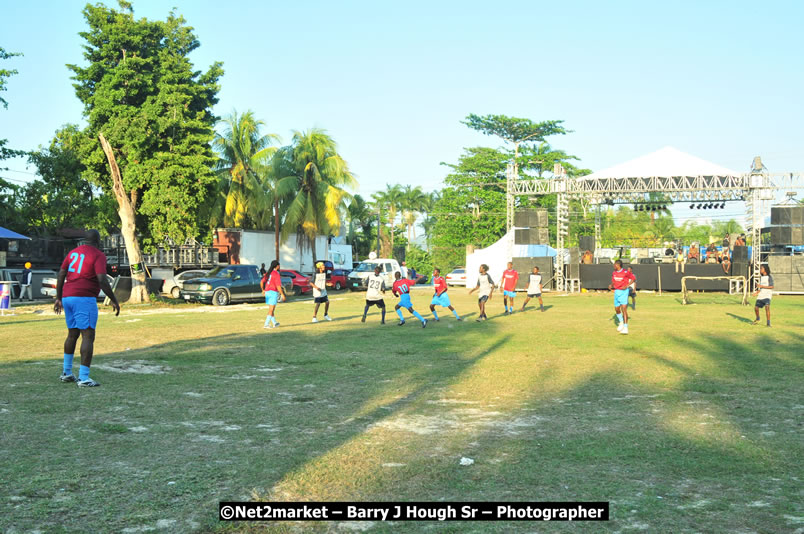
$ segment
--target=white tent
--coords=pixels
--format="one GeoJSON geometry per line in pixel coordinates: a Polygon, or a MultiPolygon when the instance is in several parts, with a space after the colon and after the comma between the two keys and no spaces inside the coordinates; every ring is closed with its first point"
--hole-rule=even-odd
{"type": "MultiPolygon", "coordinates": [[[[507,262],[520,257],[556,257],[556,250],[546,245],[530,245],[514,244],[514,228],[493,244],[483,249],[478,249],[467,255],[466,264],[466,276],[467,288],[475,287],[478,279],[480,265],[485,264],[489,266],[489,273],[494,281],[499,284],[503,273],[507,266],[507,262]]],[[[526,273],[520,273],[521,276],[526,273]]]]}
{"type": "Polygon", "coordinates": [[[580,178],[582,180],[612,178],[633,178],[668,177],[722,176],[739,176],[743,174],[683,152],[673,147],[668,146],[659,150],[580,178]]]}

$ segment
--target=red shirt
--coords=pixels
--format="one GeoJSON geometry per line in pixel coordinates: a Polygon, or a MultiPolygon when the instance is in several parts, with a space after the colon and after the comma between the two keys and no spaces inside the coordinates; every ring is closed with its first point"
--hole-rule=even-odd
{"type": "Polygon", "coordinates": [[[62,292],[62,297],[97,297],[100,291],[100,285],[97,279],[98,275],[106,275],[107,261],[106,256],[96,247],[89,245],[82,245],[72,250],[63,261],[61,268],[67,272],[62,292]]]}
{"type": "Polygon", "coordinates": [[[405,278],[400,279],[395,281],[393,285],[392,290],[395,295],[399,295],[409,293],[410,287],[415,284],[413,281],[405,278]]]}
{"type": "Polygon", "coordinates": [[[447,291],[447,285],[444,277],[439,276],[433,278],[433,282],[435,287],[435,291],[436,295],[440,295],[447,291]]]}
{"type": "Polygon", "coordinates": [[[274,291],[278,292],[281,285],[281,276],[278,270],[275,270],[270,273],[270,275],[266,275],[267,279],[267,283],[264,284],[265,291],[274,291]]]}
{"type": "Polygon", "coordinates": [[[504,271],[503,276],[503,283],[502,283],[504,291],[514,291],[518,280],[518,272],[512,269],[504,271]]]}
{"type": "Polygon", "coordinates": [[[630,272],[624,269],[619,269],[621,270],[614,271],[612,275],[612,284],[615,289],[623,290],[628,288],[632,281],[636,280],[635,276],[630,272]]]}

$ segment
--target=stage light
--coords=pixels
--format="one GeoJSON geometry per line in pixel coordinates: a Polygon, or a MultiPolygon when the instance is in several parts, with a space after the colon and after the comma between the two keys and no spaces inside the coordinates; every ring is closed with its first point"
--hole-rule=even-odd
{"type": "Polygon", "coordinates": [[[720,209],[725,209],[725,204],[726,206],[725,202],[722,202],[720,206],[720,209]]]}
{"type": "Polygon", "coordinates": [[[702,208],[702,204],[699,203],[696,207],[696,209],[700,209],[702,208]]]}
{"type": "Polygon", "coordinates": [[[694,209],[695,205],[693,202],[691,205],[690,203],[690,209],[694,209]]]}

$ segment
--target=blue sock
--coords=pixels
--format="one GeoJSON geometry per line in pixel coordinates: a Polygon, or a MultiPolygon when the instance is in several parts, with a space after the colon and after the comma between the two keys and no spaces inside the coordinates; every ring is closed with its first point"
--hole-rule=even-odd
{"type": "Polygon", "coordinates": [[[452,310],[452,312],[456,318],[460,318],[460,317],[457,312],[456,310],[452,310]]]}
{"type": "Polygon", "coordinates": [[[72,369],[74,354],[68,354],[64,353],[63,374],[72,374],[72,369]]]}
{"type": "Polygon", "coordinates": [[[617,315],[618,322],[621,324],[623,323],[623,314],[619,313],[617,315]]]}
{"type": "Polygon", "coordinates": [[[415,317],[422,322],[424,322],[424,320],[422,316],[417,312],[415,310],[412,312],[415,317]]]}
{"type": "Polygon", "coordinates": [[[79,372],[79,380],[87,380],[89,379],[90,367],[82,365],[80,365],[79,372]]]}
{"type": "Polygon", "coordinates": [[[438,315],[435,309],[433,309],[432,312],[435,319],[435,320],[439,320],[438,315]]]}
{"type": "Polygon", "coordinates": [[[397,309],[396,312],[400,319],[400,321],[404,322],[404,318],[401,309],[397,309]]]}

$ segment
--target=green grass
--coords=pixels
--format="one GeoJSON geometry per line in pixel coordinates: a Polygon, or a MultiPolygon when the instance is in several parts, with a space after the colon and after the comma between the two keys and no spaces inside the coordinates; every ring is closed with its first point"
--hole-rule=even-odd
{"type": "MultiPolygon", "coordinates": [[[[537,531],[792,532],[804,528],[801,421],[804,407],[804,298],[774,297],[774,328],[749,325],[754,310],[739,305],[736,297],[693,295],[696,305],[681,306],[677,295],[640,295],[628,337],[615,333],[610,295],[545,296],[547,309],[501,317],[497,295],[489,305],[490,321],[477,324],[475,299],[453,288],[452,301],[469,320],[458,324],[448,312],[422,331],[415,318],[400,328],[392,311],[382,328],[375,307],[366,324],[361,324],[362,294],[333,294],[332,323],[309,324],[313,303],[295,301],[277,308],[281,329],[263,331],[263,306],[126,308],[119,317],[101,314],[92,375],[103,387],[83,389],[59,382],[64,319],[27,307],[0,323],[0,532],[219,532],[348,530],[350,524],[220,524],[216,504],[222,500],[402,500],[489,501],[610,500],[610,523],[373,523],[369,532],[530,532],[537,531]],[[474,466],[458,465],[464,455],[475,460],[474,466]]],[[[424,313],[430,294],[416,291],[412,302],[424,313]]]]}

